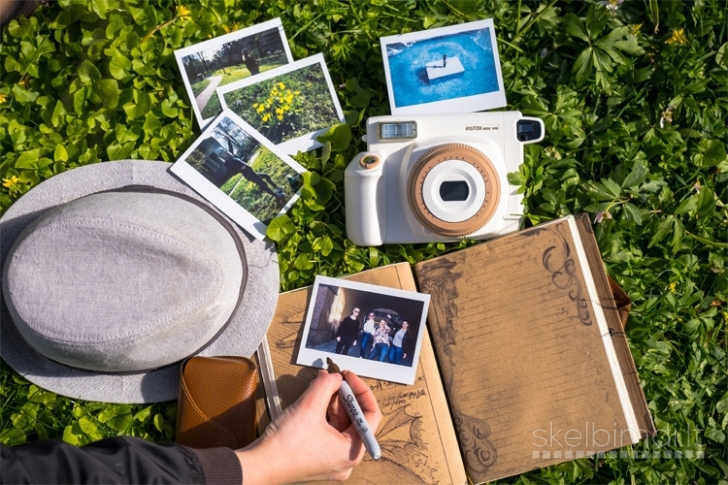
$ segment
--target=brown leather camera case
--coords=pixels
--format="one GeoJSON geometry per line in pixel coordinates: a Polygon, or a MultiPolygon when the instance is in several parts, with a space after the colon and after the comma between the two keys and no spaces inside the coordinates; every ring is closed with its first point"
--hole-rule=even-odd
{"type": "Polygon", "coordinates": [[[256,402],[257,372],[255,364],[249,359],[242,357],[192,357],[182,364],[176,428],[176,442],[194,448],[228,447],[232,449],[238,449],[246,446],[256,439],[256,402]]]}

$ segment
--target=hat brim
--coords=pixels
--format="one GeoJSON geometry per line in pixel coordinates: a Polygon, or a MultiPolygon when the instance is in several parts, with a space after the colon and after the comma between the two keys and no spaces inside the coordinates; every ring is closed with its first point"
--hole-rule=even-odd
{"type": "MultiPolygon", "coordinates": [[[[96,373],[66,366],[45,357],[28,344],[15,327],[3,297],[0,330],[0,356],[17,372],[36,385],[65,396],[86,400],[120,403],[150,403],[177,399],[180,361],[148,372],[117,374],[96,373]]],[[[187,195],[216,210],[213,206],[168,171],[172,164],[154,161],[124,160],[83,166],[55,176],[38,185],[14,203],[0,219],[0,270],[4,265],[6,257],[14,242],[24,229],[48,211],[60,205],[90,194],[136,185],[149,186],[187,195]]],[[[222,333],[198,354],[208,356],[251,356],[262,341],[275,312],[279,289],[279,267],[274,245],[270,242],[257,240],[241,230],[235,223],[231,223],[243,244],[247,267],[247,282],[241,304],[222,333]]]]}

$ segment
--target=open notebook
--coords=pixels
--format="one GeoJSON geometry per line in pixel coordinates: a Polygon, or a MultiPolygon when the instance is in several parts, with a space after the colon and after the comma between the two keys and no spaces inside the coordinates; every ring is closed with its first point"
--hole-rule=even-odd
{"type": "MultiPolygon", "coordinates": [[[[484,482],[629,445],[655,432],[624,333],[619,312],[587,217],[570,216],[411,266],[403,263],[346,276],[357,281],[425,292],[432,296],[428,316],[429,336],[425,336],[415,385],[407,386],[369,379],[385,417],[377,433],[384,456],[376,462],[368,458],[353,472],[351,483],[449,483],[484,482]]],[[[317,372],[294,364],[303,328],[310,287],[281,294],[277,311],[259,355],[271,415],[293,403],[317,372]]]]}

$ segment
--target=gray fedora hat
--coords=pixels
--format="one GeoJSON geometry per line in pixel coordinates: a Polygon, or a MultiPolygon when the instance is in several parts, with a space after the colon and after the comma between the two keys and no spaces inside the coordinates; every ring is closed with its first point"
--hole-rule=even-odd
{"type": "Polygon", "coordinates": [[[279,270],[274,244],[253,239],[168,171],[170,163],[130,160],[100,163],[77,168],[48,179],[17,200],[0,219],[0,257],[3,301],[0,328],[0,356],[14,369],[36,385],[66,396],[88,400],[124,403],[156,402],[177,399],[180,361],[192,355],[228,355],[251,356],[261,342],[275,312],[279,288],[279,270]]]}

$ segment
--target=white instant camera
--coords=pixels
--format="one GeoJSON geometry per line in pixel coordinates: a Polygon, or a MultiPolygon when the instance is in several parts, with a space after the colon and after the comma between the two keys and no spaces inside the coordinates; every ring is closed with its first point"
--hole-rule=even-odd
{"type": "Polygon", "coordinates": [[[359,246],[376,246],[387,243],[454,242],[462,238],[485,239],[517,230],[523,213],[522,196],[517,193],[517,187],[508,183],[507,173],[517,171],[523,160],[523,144],[542,141],[545,131],[541,119],[524,117],[517,111],[417,116],[386,116],[370,118],[367,124],[367,152],[358,154],[350,163],[345,172],[345,202],[347,237],[359,246]]]}

